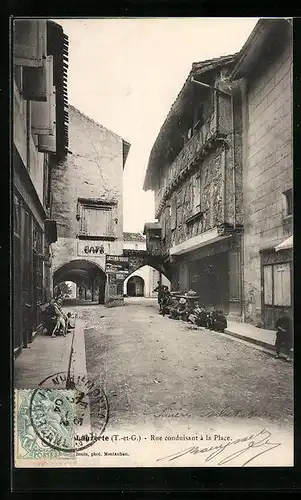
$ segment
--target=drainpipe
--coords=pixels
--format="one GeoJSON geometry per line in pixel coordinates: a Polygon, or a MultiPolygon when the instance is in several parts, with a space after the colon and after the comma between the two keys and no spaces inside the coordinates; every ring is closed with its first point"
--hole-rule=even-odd
{"type": "Polygon", "coordinates": [[[231,94],[231,117],[232,139],[232,169],[233,191],[233,205],[234,203],[233,210],[233,228],[235,231],[236,227],[236,175],[235,154],[235,130],[234,109],[234,101],[233,94],[231,94]]]}

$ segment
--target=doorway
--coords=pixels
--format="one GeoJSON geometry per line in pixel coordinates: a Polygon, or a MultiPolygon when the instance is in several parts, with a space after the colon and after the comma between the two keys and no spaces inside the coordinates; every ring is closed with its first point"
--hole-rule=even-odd
{"type": "Polygon", "coordinates": [[[144,279],[138,276],[133,276],[128,280],[127,287],[127,295],[131,297],[143,297],[144,295],[144,279]]]}
{"type": "Polygon", "coordinates": [[[218,309],[222,309],[224,313],[229,313],[229,273],[228,252],[221,253],[195,261],[190,264],[190,288],[198,293],[200,303],[206,307],[213,306],[218,309]]]}

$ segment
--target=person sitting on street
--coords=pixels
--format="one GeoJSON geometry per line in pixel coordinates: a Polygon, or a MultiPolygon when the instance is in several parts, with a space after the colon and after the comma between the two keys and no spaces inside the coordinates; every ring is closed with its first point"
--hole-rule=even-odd
{"type": "Polygon", "coordinates": [[[280,354],[283,354],[285,360],[289,361],[289,354],[292,347],[292,324],[291,320],[286,313],[276,321],[275,326],[277,330],[276,335],[276,340],[275,344],[276,352],[276,358],[280,358],[280,354]]]}
{"type": "Polygon", "coordinates": [[[176,319],[185,320],[185,319],[187,316],[187,300],[183,297],[181,297],[179,301],[177,310],[176,319]]]}
{"type": "Polygon", "coordinates": [[[226,316],[224,315],[222,310],[218,310],[214,309],[211,312],[211,328],[215,331],[219,332],[224,333],[224,331],[227,327],[227,323],[226,316]]]}
{"type": "Polygon", "coordinates": [[[176,296],[172,297],[171,298],[169,309],[169,317],[172,319],[176,319],[177,317],[177,312],[178,308],[179,300],[176,296]]]}
{"type": "Polygon", "coordinates": [[[199,315],[201,312],[201,310],[198,301],[195,301],[193,305],[193,307],[189,315],[188,316],[188,321],[196,325],[198,320],[199,315]]]}
{"type": "Polygon", "coordinates": [[[211,324],[211,320],[209,312],[207,311],[203,305],[202,304],[199,308],[197,320],[197,326],[198,326],[209,329],[211,324]]]}

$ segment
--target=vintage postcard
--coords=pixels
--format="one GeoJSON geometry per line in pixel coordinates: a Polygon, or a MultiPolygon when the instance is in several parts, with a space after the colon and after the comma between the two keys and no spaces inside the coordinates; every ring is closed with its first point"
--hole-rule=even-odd
{"type": "Polygon", "coordinates": [[[12,58],[13,251],[13,373],[14,463],[16,468],[199,467],[294,467],[293,330],[293,178],[292,113],[293,21],[286,18],[123,18],[68,19],[14,18],[11,24],[12,58]]]}

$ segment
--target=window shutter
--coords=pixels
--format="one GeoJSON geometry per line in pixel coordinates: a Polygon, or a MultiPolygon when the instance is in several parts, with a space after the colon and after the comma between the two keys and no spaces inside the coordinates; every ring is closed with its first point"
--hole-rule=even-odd
{"type": "Polygon", "coordinates": [[[39,135],[38,138],[38,150],[39,152],[43,152],[56,153],[57,148],[56,147],[56,136],[55,134],[53,135],[39,135]]]}
{"type": "Polygon", "coordinates": [[[14,64],[26,67],[41,67],[43,64],[43,59],[46,55],[47,32],[46,31],[46,20],[14,20],[13,29],[13,54],[14,64]]]}
{"type": "Polygon", "coordinates": [[[282,264],[274,265],[274,306],[291,306],[291,284],[290,267],[290,263],[284,263],[282,264]]]}
{"type": "Polygon", "coordinates": [[[50,130],[51,134],[38,134],[38,151],[45,152],[56,153],[57,149],[56,144],[56,124],[55,120],[56,106],[56,96],[55,87],[53,87],[53,92],[49,95],[50,111],[50,118],[52,121],[52,126],[50,130]]]}
{"type": "Polygon", "coordinates": [[[46,102],[38,101],[33,101],[31,107],[31,115],[32,133],[42,135],[42,134],[49,135],[54,135],[55,131],[55,112],[56,108],[55,101],[55,88],[53,85],[53,56],[48,56],[46,63],[46,79],[47,91],[48,97],[46,102]]]}
{"type": "Polygon", "coordinates": [[[92,237],[95,236],[114,236],[113,217],[113,209],[106,207],[88,207],[88,206],[83,209],[81,232],[92,237]]]}
{"type": "Polygon", "coordinates": [[[272,305],[273,303],[273,290],[272,283],[273,285],[272,272],[272,266],[264,266],[264,304],[268,305],[272,305]]]}
{"type": "Polygon", "coordinates": [[[43,59],[43,63],[41,67],[36,68],[30,67],[24,67],[23,69],[22,86],[23,84],[22,92],[24,100],[40,101],[47,102],[48,72],[48,64],[47,59],[43,59]]]}

